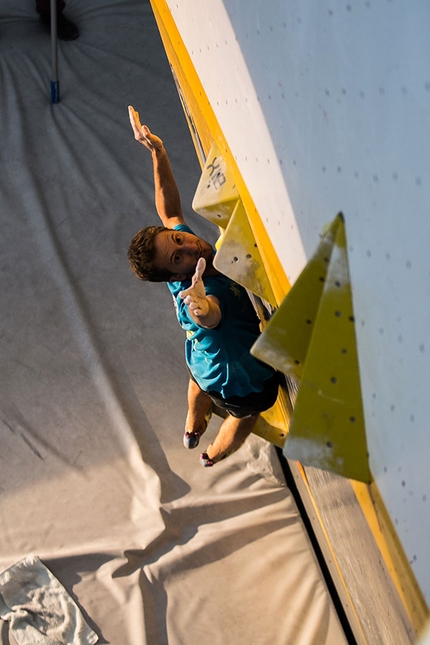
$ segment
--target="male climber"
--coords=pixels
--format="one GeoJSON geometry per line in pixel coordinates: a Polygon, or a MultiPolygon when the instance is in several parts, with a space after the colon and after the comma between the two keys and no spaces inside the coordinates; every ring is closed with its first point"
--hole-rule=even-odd
{"type": "Polygon", "coordinates": [[[183,441],[186,448],[196,448],[206,428],[214,403],[229,414],[222,424],[214,441],[200,457],[203,467],[212,466],[239,448],[252,431],[260,413],[273,405],[277,398],[278,386],[278,374],[270,367],[250,355],[250,349],[260,332],[258,318],[246,292],[243,288],[216,270],[213,265],[214,249],[209,243],[194,235],[184,220],[179,193],[165,148],[161,139],[140,123],[139,114],[129,105],[129,116],[135,139],[151,152],[153,165],[155,189],[155,205],[163,226],[151,226],[141,230],[133,237],[127,254],[132,269],[140,279],[158,282],[166,282],[174,300],[178,321],[186,333],[185,352],[190,378],[188,389],[188,410],[183,441]]]}

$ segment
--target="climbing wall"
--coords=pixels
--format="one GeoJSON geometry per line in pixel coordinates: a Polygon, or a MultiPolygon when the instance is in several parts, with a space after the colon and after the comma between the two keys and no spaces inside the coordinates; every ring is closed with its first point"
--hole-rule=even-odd
{"type": "Polygon", "coordinates": [[[429,5],[422,0],[409,4],[392,1],[351,3],[334,1],[275,2],[264,5],[243,0],[203,3],[188,1],[167,3],[204,91],[203,95],[215,118],[208,126],[228,163],[239,171],[242,183],[237,185],[256,237],[268,235],[259,247],[278,305],[317,249],[323,229],[341,211],[344,215],[367,446],[370,470],[392,523],[425,597],[430,598],[430,569],[427,556],[430,515],[426,510],[430,499],[427,459],[430,440],[427,425],[430,409],[427,385],[430,379],[429,350],[430,286],[428,257],[430,184],[427,177],[430,145],[429,5]],[[272,250],[281,264],[283,275],[273,268],[272,250]]]}

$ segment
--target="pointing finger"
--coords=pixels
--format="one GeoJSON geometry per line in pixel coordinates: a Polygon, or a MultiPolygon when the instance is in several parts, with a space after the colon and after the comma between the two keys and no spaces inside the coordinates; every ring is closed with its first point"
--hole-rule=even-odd
{"type": "Polygon", "coordinates": [[[193,278],[193,282],[194,284],[199,280],[201,280],[204,273],[206,267],[206,263],[205,259],[202,257],[198,260],[193,278]]]}

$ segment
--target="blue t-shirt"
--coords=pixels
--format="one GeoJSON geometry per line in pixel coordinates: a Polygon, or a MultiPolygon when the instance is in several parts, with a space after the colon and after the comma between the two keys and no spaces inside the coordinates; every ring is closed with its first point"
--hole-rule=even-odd
{"type": "MultiPolygon", "coordinates": [[[[219,301],[222,317],[217,329],[206,329],[198,326],[189,315],[187,306],[177,294],[191,286],[191,279],[171,283],[167,283],[174,300],[178,321],[186,332],[185,351],[186,362],[194,378],[202,390],[216,392],[226,399],[234,395],[242,397],[253,392],[261,392],[265,381],[274,374],[274,370],[251,355],[250,350],[260,333],[259,320],[245,289],[224,275],[204,277],[206,294],[215,296],[219,301]]],[[[178,225],[174,229],[193,233],[187,225],[178,225]]]]}

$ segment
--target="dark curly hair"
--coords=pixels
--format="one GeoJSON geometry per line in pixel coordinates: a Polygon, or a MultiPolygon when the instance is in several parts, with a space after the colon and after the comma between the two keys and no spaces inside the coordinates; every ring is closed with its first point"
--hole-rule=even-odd
{"type": "Polygon", "coordinates": [[[155,238],[161,231],[170,230],[162,226],[150,226],[141,230],[135,234],[130,244],[128,252],[128,259],[132,270],[142,281],[159,282],[168,282],[172,274],[168,270],[158,268],[154,266],[155,254],[155,238]]]}

